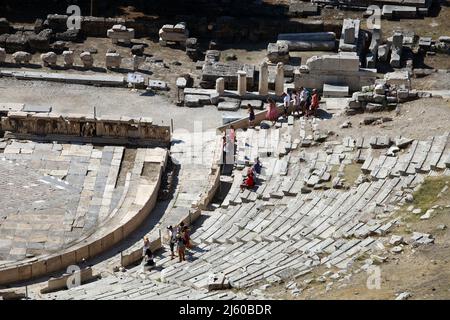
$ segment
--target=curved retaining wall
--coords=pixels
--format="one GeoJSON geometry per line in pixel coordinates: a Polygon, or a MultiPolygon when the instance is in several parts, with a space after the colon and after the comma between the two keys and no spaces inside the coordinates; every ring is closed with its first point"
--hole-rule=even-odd
{"type": "MultiPolygon", "coordinates": [[[[201,210],[204,210],[210,204],[218,189],[220,184],[220,158],[222,154],[222,140],[221,136],[217,136],[216,143],[212,164],[208,178],[208,182],[205,188],[206,191],[197,202],[198,203],[193,204],[191,209],[186,211],[186,214],[180,218],[177,224],[183,222],[187,225],[190,225],[198,219],[201,214],[201,210]]],[[[142,258],[142,248],[134,246],[122,252],[121,262],[121,266],[125,267],[134,263],[142,258]]],[[[156,239],[157,236],[159,240],[159,248],[161,247],[162,239],[160,230],[154,229],[147,235],[151,239],[156,239]]]]}
{"type": "MultiPolygon", "coordinates": [[[[166,149],[164,160],[160,164],[160,170],[157,181],[154,187],[148,195],[148,199],[144,205],[134,214],[129,212],[124,216],[117,216],[109,220],[99,228],[97,232],[81,240],[80,242],[58,254],[46,255],[21,261],[10,265],[0,270],[0,285],[4,285],[27,280],[62,270],[67,267],[81,262],[85,259],[90,259],[111,248],[132,233],[152,211],[156,203],[162,175],[167,162],[168,154],[166,149]],[[114,228],[115,225],[120,225],[114,228]]],[[[152,243],[152,247],[157,250],[161,245],[161,239],[155,235],[150,239],[152,243]]]]}

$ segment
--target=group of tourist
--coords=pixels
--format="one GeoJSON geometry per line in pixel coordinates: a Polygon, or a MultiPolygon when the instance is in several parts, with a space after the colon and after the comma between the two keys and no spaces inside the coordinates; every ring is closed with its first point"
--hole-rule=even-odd
{"type": "MultiPolygon", "coordinates": [[[[286,119],[290,113],[289,110],[292,102],[294,109],[292,113],[293,115],[298,117],[303,116],[307,118],[310,116],[316,116],[317,109],[319,108],[319,104],[320,98],[317,90],[313,89],[311,93],[307,88],[302,87],[298,90],[293,90],[291,94],[284,92],[282,96],[283,98],[283,115],[286,119]]],[[[266,115],[266,119],[272,122],[273,126],[279,118],[279,113],[275,101],[269,97],[268,102],[269,103],[266,115]]],[[[251,114],[249,110],[249,121],[251,126],[254,121],[254,112],[253,117],[251,120],[251,114]]]]}
{"type": "Polygon", "coordinates": [[[167,229],[169,233],[169,242],[171,253],[171,259],[175,258],[175,246],[177,247],[177,251],[179,259],[179,262],[186,261],[185,254],[187,249],[192,249],[192,243],[190,239],[190,231],[188,227],[182,221],[179,225],[174,228],[173,226],[168,226],[167,229]]]}
{"type": "MultiPolygon", "coordinates": [[[[171,226],[170,224],[167,228],[169,235],[169,243],[171,254],[171,260],[176,256],[175,251],[175,245],[176,247],[179,259],[179,262],[186,261],[186,249],[190,249],[193,247],[192,243],[190,239],[190,229],[182,222],[175,227],[171,226]]],[[[150,248],[151,244],[148,237],[144,237],[143,256],[143,262],[146,267],[153,267],[155,264],[153,256],[153,253],[150,248]]]]}

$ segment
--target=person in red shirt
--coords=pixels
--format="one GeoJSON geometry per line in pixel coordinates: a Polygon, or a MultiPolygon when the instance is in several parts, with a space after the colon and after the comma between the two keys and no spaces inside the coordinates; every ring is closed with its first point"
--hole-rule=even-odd
{"type": "Polygon", "coordinates": [[[250,167],[250,169],[248,171],[247,176],[244,181],[241,185],[240,188],[241,188],[241,192],[243,192],[245,188],[250,189],[252,189],[255,185],[254,175],[253,172],[250,167]]]}
{"type": "Polygon", "coordinates": [[[312,95],[310,111],[313,116],[316,116],[316,112],[319,107],[319,97],[318,93],[316,89],[313,89],[313,93],[312,95]]]}

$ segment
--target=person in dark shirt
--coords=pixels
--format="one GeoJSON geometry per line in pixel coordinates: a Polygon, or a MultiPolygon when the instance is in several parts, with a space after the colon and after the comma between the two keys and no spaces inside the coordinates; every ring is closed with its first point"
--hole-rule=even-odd
{"type": "Polygon", "coordinates": [[[255,114],[254,109],[249,103],[247,107],[248,107],[249,121],[249,127],[253,128],[252,127],[254,126],[255,118],[255,114]]]}
{"type": "Polygon", "coordinates": [[[259,159],[259,157],[257,157],[254,164],[253,163],[252,171],[256,174],[261,174],[262,165],[259,159]]]}

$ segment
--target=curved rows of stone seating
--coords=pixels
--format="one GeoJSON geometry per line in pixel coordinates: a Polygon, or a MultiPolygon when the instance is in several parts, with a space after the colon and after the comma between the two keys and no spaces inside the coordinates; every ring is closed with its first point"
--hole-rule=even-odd
{"type": "MultiPolygon", "coordinates": [[[[329,141],[318,148],[304,149],[294,148],[286,155],[277,154],[275,158],[266,156],[260,157],[264,170],[260,176],[261,184],[255,192],[239,193],[239,197],[226,201],[215,211],[203,211],[202,216],[208,219],[191,235],[196,247],[188,253],[188,261],[179,263],[177,259],[171,259],[168,252],[157,253],[156,268],[146,273],[146,278],[154,282],[177,286],[182,293],[191,290],[208,290],[212,275],[224,275],[233,288],[244,288],[262,281],[273,282],[306,274],[319,265],[341,269],[345,269],[362,254],[377,247],[379,237],[385,235],[396,222],[393,214],[405,200],[406,195],[419,187],[426,175],[450,174],[450,138],[446,135],[421,141],[397,138],[395,144],[401,146],[402,150],[391,150],[392,141],[384,145],[386,137],[378,137],[369,139],[345,137],[340,141],[329,141]],[[355,182],[344,187],[325,183],[344,172],[346,165],[362,164],[361,172],[355,182]],[[285,170],[279,171],[281,160],[288,160],[285,170]],[[320,177],[315,185],[308,184],[312,176],[320,177]],[[408,163],[405,170],[397,170],[397,164],[408,163]],[[431,151],[423,158],[425,150],[431,151]],[[407,170],[411,165],[415,172],[407,170]],[[337,174],[332,170],[338,166],[337,174]],[[323,181],[319,179],[329,174],[323,181]],[[379,174],[384,169],[387,173],[379,174]]],[[[155,297],[152,288],[144,289],[145,283],[130,283],[130,287],[117,294],[118,298],[137,297],[139,292],[147,292],[155,297]]],[[[142,266],[128,269],[127,274],[137,278],[142,266]]],[[[237,188],[240,180],[240,171],[236,171],[232,189],[237,188]]],[[[251,131],[237,133],[238,142],[243,140],[241,135],[248,135],[251,131]]],[[[167,298],[178,298],[178,291],[174,289],[167,298]]],[[[250,148],[257,148],[255,143],[243,143],[250,148]]],[[[107,298],[107,293],[99,293],[100,297],[107,298]]],[[[221,293],[226,295],[230,292],[226,290],[221,293]]],[[[194,295],[188,299],[197,299],[194,295]]],[[[246,162],[243,167],[252,163],[246,162]]]]}
{"type": "MultiPolygon", "coordinates": [[[[49,145],[49,152],[55,145],[61,161],[69,164],[65,171],[66,181],[62,186],[74,186],[70,191],[79,195],[79,201],[74,202],[75,207],[65,212],[64,219],[64,236],[68,238],[62,250],[48,251],[34,257],[2,264],[0,270],[0,283],[4,284],[27,280],[58,271],[70,265],[89,259],[110,248],[126,237],[139,226],[151,211],[156,203],[161,177],[167,161],[167,151],[161,148],[151,149],[137,149],[134,161],[124,176],[120,187],[118,183],[118,179],[124,148],[106,146],[99,150],[89,145],[71,145],[35,144],[41,146],[35,150],[40,150],[42,146],[49,145]],[[71,230],[84,230],[73,235],[69,235],[71,230]],[[79,157],[86,157],[87,160],[81,161],[79,157]]],[[[60,183],[51,174],[55,174],[48,165],[57,162],[59,158],[53,154],[39,151],[40,165],[34,169],[43,169],[42,174],[49,174],[41,179],[54,184],[60,183]],[[51,157],[46,161],[45,156],[51,157]]],[[[13,162],[28,159],[33,160],[32,153],[26,154],[25,149],[29,147],[26,143],[11,143],[4,151],[4,156],[13,162]],[[21,148],[14,147],[22,144],[21,148]]],[[[160,247],[160,237],[151,240],[155,250],[160,247]]],[[[36,161],[30,161],[28,169],[31,170],[36,161]]]]}
{"type": "MultiPolygon", "coordinates": [[[[174,198],[155,228],[154,228],[147,234],[150,239],[157,233],[164,232],[169,225],[176,225],[183,221],[185,224],[191,224],[200,216],[201,210],[206,208],[214,196],[220,182],[220,171],[218,165],[220,159],[222,139],[213,131],[209,132],[189,133],[190,134],[175,133],[174,140],[178,141],[172,145],[170,152],[172,161],[181,167],[178,178],[179,183],[175,191],[174,198]]],[[[141,238],[136,238],[133,245],[121,253],[121,266],[125,267],[141,259],[141,255],[142,247],[141,238]]]]}
{"type": "MultiPolygon", "coordinates": [[[[174,138],[177,142],[171,147],[171,156],[174,163],[181,164],[181,170],[178,177],[179,183],[172,202],[159,222],[147,235],[151,240],[155,235],[160,237],[157,232],[159,228],[165,230],[165,226],[170,224],[175,225],[182,221],[186,223],[191,223],[200,215],[200,208],[206,207],[215,193],[219,183],[220,171],[217,166],[220,155],[221,137],[214,132],[205,133],[183,134],[175,133],[174,138]]],[[[140,281],[142,266],[129,269],[123,276],[126,280],[116,281],[116,275],[102,279],[91,285],[87,284],[78,288],[40,297],[47,299],[78,299],[82,297],[88,299],[106,298],[113,299],[161,299],[235,299],[239,297],[230,291],[214,293],[204,289],[195,290],[184,287],[162,284],[157,281],[140,281]],[[124,281],[129,282],[129,286],[121,286],[124,281]],[[99,286],[106,289],[98,290],[99,286]],[[87,297],[82,296],[86,293],[87,297]]],[[[118,261],[119,254],[93,267],[98,271],[108,270],[121,264],[124,268],[142,258],[142,237],[136,237],[132,239],[133,244],[120,254],[120,261],[118,261]]],[[[159,271],[146,271],[146,279],[150,279],[155,274],[159,275],[159,271]]],[[[240,295],[239,299],[247,298],[240,295]]],[[[151,247],[154,251],[158,249],[151,247]]]]}
{"type": "MultiPolygon", "coordinates": [[[[306,201],[308,196],[302,195],[282,206],[276,202],[265,207],[262,201],[235,206],[215,215],[216,219],[205,225],[193,236],[194,242],[200,242],[199,250],[208,252],[181,268],[179,266],[167,267],[164,271],[164,280],[170,282],[180,279],[187,285],[195,287],[204,287],[208,280],[208,273],[224,273],[229,279],[234,287],[241,287],[253,284],[257,280],[267,279],[271,277],[283,277],[282,273],[290,271],[297,274],[307,271],[312,266],[329,261],[333,265],[344,269],[354,254],[375,242],[373,238],[345,240],[340,238],[339,234],[361,233],[361,238],[372,232],[389,227],[389,222],[384,225],[379,224],[367,225],[358,221],[358,210],[365,206],[372,199],[384,199],[383,192],[378,192],[382,186],[363,184],[358,192],[351,198],[348,193],[342,193],[338,198],[334,190],[306,201]],[[204,270],[199,274],[191,273],[195,270],[204,270]],[[319,254],[327,256],[320,259],[319,254]]],[[[386,187],[391,189],[395,183],[391,183],[386,187]]]]}
{"type": "Polygon", "coordinates": [[[72,289],[39,296],[37,298],[49,300],[149,300],[189,300],[222,300],[245,299],[245,295],[237,295],[230,291],[225,292],[219,291],[208,292],[207,290],[196,290],[185,286],[181,286],[174,284],[168,284],[148,279],[123,275],[125,276],[113,276],[104,278],[72,289]]]}
{"type": "MultiPolygon", "coordinates": [[[[426,174],[438,174],[449,167],[450,144],[448,134],[422,141],[413,141],[406,151],[397,156],[387,157],[383,155],[376,156],[376,141],[367,149],[376,164],[366,174],[362,171],[354,186],[346,190],[331,189],[325,190],[316,190],[312,193],[292,192],[283,192],[283,187],[290,180],[305,182],[304,170],[307,174],[317,163],[321,153],[301,151],[302,155],[298,158],[292,153],[286,176],[280,176],[278,171],[268,175],[263,183],[279,192],[269,192],[255,198],[241,197],[241,201],[230,201],[214,213],[202,212],[210,218],[191,236],[198,245],[190,260],[181,266],[168,259],[159,262],[164,268],[160,277],[165,282],[182,284],[196,288],[206,287],[210,274],[224,274],[233,286],[240,288],[252,285],[261,280],[273,281],[307,272],[315,265],[324,264],[345,270],[358,256],[377,245],[377,237],[385,234],[396,221],[392,215],[407,194],[419,186],[426,174]],[[414,172],[405,170],[396,172],[396,161],[413,166],[414,172]],[[299,166],[300,158],[306,162],[299,166]],[[432,151],[423,156],[424,150],[432,151]],[[378,174],[384,170],[385,174],[378,174]]],[[[346,137],[340,145],[331,143],[326,147],[329,153],[324,162],[331,163],[339,158],[342,166],[353,163],[359,150],[356,145],[364,146],[364,142],[346,137]],[[343,156],[335,155],[334,151],[342,152],[343,156]]],[[[268,167],[279,159],[263,159],[263,166],[268,167]]]]}

